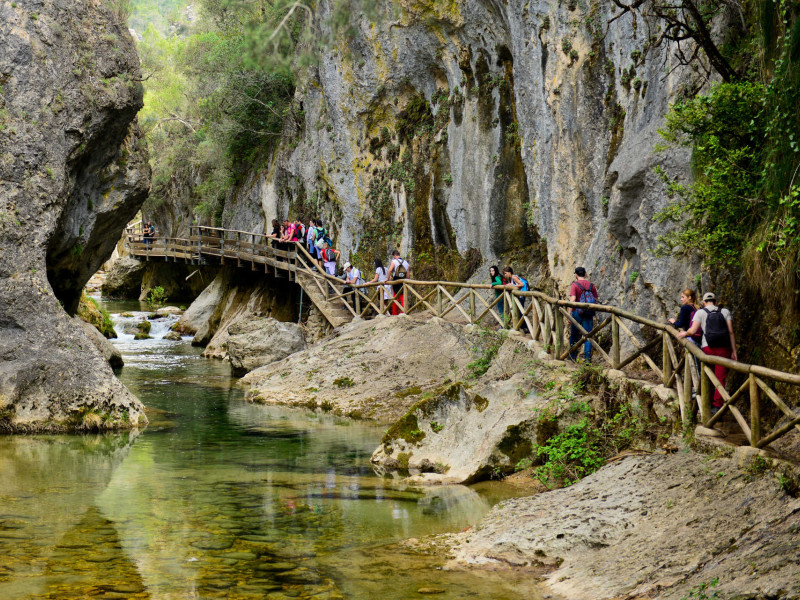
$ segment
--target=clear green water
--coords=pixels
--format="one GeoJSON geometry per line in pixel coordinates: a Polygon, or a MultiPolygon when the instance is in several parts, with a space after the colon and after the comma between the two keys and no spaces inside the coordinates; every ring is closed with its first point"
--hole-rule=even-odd
{"type": "MultiPolygon", "coordinates": [[[[374,473],[368,461],[385,428],[298,410],[246,404],[225,363],[205,359],[188,343],[157,339],[135,342],[124,333],[118,341],[126,363],[119,377],[147,406],[160,410],[144,432],[103,435],[0,437],[0,599],[47,598],[150,598],[155,599],[254,598],[419,598],[421,588],[439,588],[438,598],[539,598],[532,580],[499,574],[441,570],[442,560],[413,552],[396,543],[404,539],[460,530],[475,524],[494,503],[514,493],[502,484],[486,484],[479,488],[452,486],[427,489],[409,488],[374,473]]],[[[107,304],[110,311],[139,310],[138,304],[107,304]]]]}

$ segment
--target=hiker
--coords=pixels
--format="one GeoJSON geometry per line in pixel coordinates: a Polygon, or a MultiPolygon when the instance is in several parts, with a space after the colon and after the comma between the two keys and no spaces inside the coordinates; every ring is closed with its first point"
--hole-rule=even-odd
{"type": "Polygon", "coordinates": [[[295,235],[296,237],[294,241],[299,243],[303,243],[305,236],[305,227],[299,217],[295,222],[295,235]]]}
{"type": "MultiPolygon", "coordinates": [[[[388,280],[388,273],[382,262],[379,258],[374,259],[375,273],[375,277],[369,282],[372,283],[377,282],[382,283],[388,280]]],[[[384,300],[387,301],[391,299],[392,289],[390,285],[383,285],[383,295],[384,300]]]]}
{"type": "MultiPolygon", "coordinates": [[[[679,329],[687,331],[691,328],[692,322],[694,315],[700,308],[697,302],[697,296],[695,291],[689,288],[685,288],[682,292],[680,298],[681,306],[679,314],[677,318],[670,318],[669,322],[679,329]]],[[[686,338],[694,343],[701,348],[702,338],[702,330],[695,334],[686,338]]],[[[698,358],[693,356],[697,374],[699,379],[700,371],[700,363],[698,358]]]]}
{"type": "Polygon", "coordinates": [[[155,234],[155,228],[149,220],[143,229],[143,239],[146,245],[152,244],[155,234]]]}
{"type": "MultiPolygon", "coordinates": [[[[361,275],[360,270],[352,266],[353,265],[349,262],[344,263],[345,285],[343,289],[343,294],[347,294],[354,291],[353,285],[362,285],[365,283],[361,275]]],[[[355,307],[355,293],[359,293],[356,290],[353,296],[353,304],[355,307]]]]}
{"type": "Polygon", "coordinates": [[[306,248],[310,255],[314,258],[318,258],[316,248],[314,244],[316,236],[316,223],[315,219],[310,219],[309,224],[306,230],[306,248]]]}
{"type": "Polygon", "coordinates": [[[332,245],[332,241],[328,236],[328,231],[324,226],[321,219],[317,218],[315,221],[316,223],[316,227],[314,244],[317,251],[317,257],[320,263],[320,268],[323,268],[322,251],[323,244],[327,242],[329,246],[332,245]]]}
{"type": "MultiPolygon", "coordinates": [[[[586,279],[586,270],[582,267],[577,267],[574,272],[575,280],[570,287],[569,297],[571,302],[598,303],[598,294],[595,285],[586,279]]],[[[593,328],[594,310],[585,308],[574,308],[571,315],[588,334],[593,328]]],[[[577,326],[571,323],[569,343],[571,349],[583,335],[577,326]]],[[[584,344],[584,359],[586,363],[591,363],[592,347],[591,342],[588,338],[584,344]]],[[[577,360],[578,350],[576,349],[569,354],[571,360],[577,360]]]]}
{"type": "MultiPolygon", "coordinates": [[[[388,272],[388,276],[389,280],[402,280],[410,278],[410,266],[408,262],[402,258],[398,250],[394,250],[392,254],[392,260],[388,272]]],[[[397,315],[405,312],[404,296],[402,283],[397,284],[393,284],[393,293],[395,301],[392,304],[392,315],[397,315]]]]}
{"type": "MultiPolygon", "coordinates": [[[[512,286],[520,291],[529,291],[529,286],[528,281],[520,276],[514,274],[512,267],[505,267],[503,273],[506,285],[512,286]]],[[[518,296],[520,305],[523,311],[527,297],[525,296],[518,296]]],[[[524,320],[520,330],[525,332],[529,331],[527,324],[524,320]]],[[[512,295],[512,303],[515,296],[512,295]]],[[[513,307],[512,309],[512,315],[514,314],[513,307]]]]}
{"type": "Polygon", "coordinates": [[[279,240],[281,236],[281,229],[279,221],[276,219],[272,219],[272,232],[265,237],[270,238],[277,240],[279,240]]]}
{"type": "MultiPolygon", "coordinates": [[[[703,334],[701,348],[708,355],[738,360],[731,313],[728,309],[716,306],[716,295],[711,292],[706,292],[703,296],[703,307],[695,312],[690,329],[677,334],[679,338],[685,338],[697,334],[702,330],[703,334]]],[[[721,393],[715,388],[712,403],[711,415],[715,415],[724,404],[721,393]]],[[[724,387],[728,370],[725,366],[714,365],[714,375],[724,387]]]]}
{"type": "MultiPolygon", "coordinates": [[[[493,265],[489,268],[490,282],[491,286],[501,286],[505,285],[504,280],[499,271],[498,267],[493,265]]],[[[501,317],[504,315],[504,302],[502,299],[496,306],[501,317]]],[[[497,299],[503,294],[503,291],[499,289],[494,289],[494,298],[497,299]]]]}
{"type": "Polygon", "coordinates": [[[325,271],[328,275],[336,277],[336,264],[341,251],[331,248],[329,244],[325,242],[321,251],[322,260],[325,271]]]}

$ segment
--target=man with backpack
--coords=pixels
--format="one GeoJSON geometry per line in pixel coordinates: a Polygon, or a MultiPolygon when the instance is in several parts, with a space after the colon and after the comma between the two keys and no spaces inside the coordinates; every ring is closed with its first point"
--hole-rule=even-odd
{"type": "MultiPolygon", "coordinates": [[[[398,250],[393,250],[392,259],[388,272],[388,280],[402,280],[410,278],[410,265],[406,260],[402,258],[398,250]]],[[[392,304],[392,315],[397,315],[405,311],[403,288],[402,282],[399,284],[393,284],[394,301],[392,304]]]]}
{"type": "MultiPolygon", "coordinates": [[[[598,294],[595,285],[586,279],[586,270],[582,267],[577,267],[574,272],[576,277],[570,288],[569,297],[571,302],[578,302],[592,304],[598,302],[598,294]]],[[[587,333],[594,328],[594,317],[595,311],[588,308],[574,308],[571,315],[587,333]]],[[[569,343],[571,349],[583,335],[577,326],[571,323],[569,343]]],[[[584,358],[587,363],[591,363],[592,348],[591,341],[587,339],[584,344],[584,358]]],[[[576,361],[579,354],[577,349],[570,353],[570,360],[576,361]]]]}
{"type": "MultiPolygon", "coordinates": [[[[701,331],[703,335],[701,349],[709,355],[738,360],[731,313],[728,309],[716,306],[716,295],[711,292],[706,292],[702,298],[704,307],[696,311],[692,320],[692,324],[688,331],[679,332],[678,337],[683,338],[694,335],[701,331]]],[[[712,415],[717,413],[724,403],[722,396],[719,391],[715,389],[712,402],[712,415]]],[[[725,366],[714,365],[714,375],[724,387],[728,370],[725,366]]]]}

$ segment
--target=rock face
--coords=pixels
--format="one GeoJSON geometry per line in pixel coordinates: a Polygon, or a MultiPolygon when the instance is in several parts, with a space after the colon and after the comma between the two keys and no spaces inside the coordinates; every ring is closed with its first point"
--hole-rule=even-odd
{"type": "MultiPolygon", "coordinates": [[[[431,280],[457,276],[471,248],[487,259],[501,256],[516,266],[537,262],[565,295],[576,264],[585,265],[605,300],[656,317],[677,310],[677,290],[694,281],[699,265],[653,255],[664,226],[651,218],[670,201],[653,167],[660,163],[670,175],[688,178],[689,155],[685,151],[653,152],[668,104],[693,83],[691,70],[673,68],[673,48],[652,46],[648,37],[649,23],[633,23],[630,13],[605,27],[618,10],[612,3],[465,0],[457,2],[383,0],[377,3],[375,24],[361,18],[345,45],[328,51],[317,66],[301,75],[297,94],[306,118],[300,127],[287,125],[284,138],[268,167],[251,174],[222,210],[223,226],[261,232],[272,218],[321,210],[344,257],[364,270],[376,255],[385,257],[395,244],[410,255],[417,275],[431,280]]],[[[176,230],[173,223],[163,223],[162,230],[176,230]]],[[[324,28],[324,6],[318,16],[324,28]]],[[[175,208],[171,215],[188,213],[175,208]]]]}
{"type": "Polygon", "coordinates": [[[306,349],[307,345],[304,336],[302,328],[296,324],[281,322],[269,317],[257,317],[246,319],[241,319],[228,326],[228,334],[227,349],[233,373],[237,375],[243,375],[254,369],[282,359],[292,354],[306,349]]]}
{"type": "Polygon", "coordinates": [[[111,254],[121,231],[142,204],[149,188],[149,168],[134,116],[142,105],[141,77],[135,49],[125,25],[102,3],[20,1],[0,4],[0,249],[0,402],[3,406],[3,429],[8,431],[70,428],[91,412],[109,415],[102,427],[130,426],[146,421],[140,404],[120,383],[79,326],[66,314],[75,312],[84,284],[111,254]]]}
{"type": "Polygon", "coordinates": [[[781,491],[772,472],[757,476],[739,471],[731,458],[710,459],[687,451],[667,456],[630,457],[607,466],[568,488],[501,503],[470,532],[454,535],[453,555],[459,563],[508,566],[547,565],[554,567],[545,582],[557,595],[576,600],[598,600],[623,597],[681,599],[698,586],[718,577],[719,585],[712,589],[723,597],[800,599],[800,583],[797,579],[795,541],[800,522],[800,501],[781,491]]]}
{"type": "Polygon", "coordinates": [[[129,257],[120,257],[114,260],[112,266],[107,272],[105,281],[102,287],[102,293],[104,297],[119,298],[138,298],[141,290],[145,265],[136,259],[129,257]]]}
{"type": "Polygon", "coordinates": [[[439,388],[447,377],[457,378],[472,358],[471,342],[463,327],[438,319],[420,321],[410,317],[387,317],[369,321],[354,322],[345,326],[335,335],[285,359],[257,369],[247,374],[242,381],[251,386],[247,398],[256,402],[320,407],[340,414],[390,423],[402,417],[425,392],[439,388]]]}

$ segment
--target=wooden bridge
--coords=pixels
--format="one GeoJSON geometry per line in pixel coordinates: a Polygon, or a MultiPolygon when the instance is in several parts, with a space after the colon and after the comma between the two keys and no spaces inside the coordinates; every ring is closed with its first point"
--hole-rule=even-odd
{"type": "Polygon", "coordinates": [[[793,429],[800,431],[800,415],[785,402],[783,396],[798,397],[800,375],[708,355],[692,343],[677,337],[678,331],[670,325],[651,320],[610,305],[576,303],[551,297],[539,291],[522,292],[510,287],[440,281],[401,280],[390,283],[402,286],[405,307],[393,298],[384,300],[383,284],[367,283],[344,292],[344,281],[321,272],[316,261],[300,243],[279,243],[262,234],[208,227],[191,227],[189,238],[157,238],[146,241],[140,233],[128,233],[127,244],[131,254],[139,259],[176,261],[198,264],[214,263],[260,270],[298,283],[333,327],[337,327],[357,317],[364,318],[390,314],[393,306],[403,313],[445,318],[464,323],[480,324],[513,330],[542,343],[547,352],[562,360],[578,349],[588,340],[599,358],[610,368],[623,369],[638,360],[677,396],[683,423],[689,424],[697,411],[699,423],[710,428],[728,412],[732,415],[750,446],[764,448],[793,429]],[[572,316],[570,309],[588,306],[596,312],[595,327],[587,332],[572,316]],[[714,365],[723,365],[731,371],[728,379],[742,382],[731,395],[714,375],[714,365]],[[771,431],[767,431],[761,402],[765,399],[775,407],[771,412],[785,415],[771,431]],[[724,400],[723,408],[712,417],[711,409],[714,390],[718,390],[724,400]],[[583,334],[579,341],[570,347],[566,340],[570,323],[583,334]],[[636,336],[628,324],[646,334],[636,336]]]}

